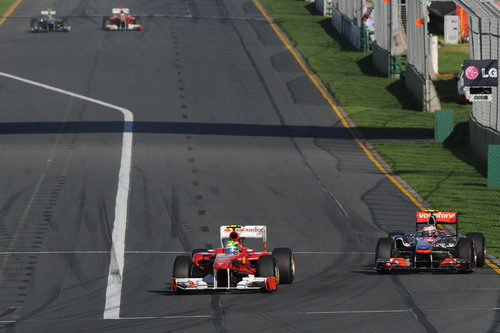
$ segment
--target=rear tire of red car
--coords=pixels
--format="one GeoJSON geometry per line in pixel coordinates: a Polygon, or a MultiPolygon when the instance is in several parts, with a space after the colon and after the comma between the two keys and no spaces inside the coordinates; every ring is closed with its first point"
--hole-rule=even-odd
{"type": "Polygon", "coordinates": [[[292,250],[288,248],[277,248],[272,251],[272,253],[276,258],[278,263],[279,275],[279,283],[284,284],[290,284],[293,282],[295,274],[295,269],[294,256],[292,250]]]}
{"type": "Polygon", "coordinates": [[[380,238],[377,244],[376,251],[375,261],[375,265],[377,272],[381,273],[385,273],[390,271],[386,269],[382,269],[378,267],[377,262],[380,259],[389,259],[393,257],[394,249],[394,242],[392,238],[386,237],[388,238],[380,238]]]}
{"type": "Polygon", "coordinates": [[[273,255],[263,255],[261,256],[260,256],[257,262],[257,271],[256,273],[258,277],[275,277],[278,282],[279,280],[279,276],[278,263],[276,257],[273,255]]]}
{"type": "Polygon", "coordinates": [[[192,276],[192,272],[193,262],[190,256],[177,256],[174,262],[173,269],[173,277],[176,278],[191,278],[192,276]]]}
{"type": "Polygon", "coordinates": [[[476,256],[476,266],[479,267],[483,267],[483,266],[485,262],[485,238],[484,234],[478,232],[474,232],[472,233],[468,233],[467,232],[466,237],[472,239],[476,256]]]}

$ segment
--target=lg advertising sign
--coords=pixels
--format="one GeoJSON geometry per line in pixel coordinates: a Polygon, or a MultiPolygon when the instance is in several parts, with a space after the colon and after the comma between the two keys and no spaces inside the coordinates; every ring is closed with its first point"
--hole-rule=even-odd
{"type": "Polygon", "coordinates": [[[464,73],[464,85],[467,87],[487,87],[498,86],[498,60],[466,60],[463,65],[464,73]]]}

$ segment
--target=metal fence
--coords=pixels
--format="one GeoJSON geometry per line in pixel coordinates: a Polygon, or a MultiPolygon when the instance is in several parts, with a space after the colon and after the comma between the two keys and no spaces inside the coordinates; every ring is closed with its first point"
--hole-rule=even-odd
{"type": "Polygon", "coordinates": [[[375,44],[373,48],[373,61],[376,68],[382,75],[390,77],[400,73],[400,66],[395,55],[399,55],[405,52],[407,48],[406,19],[406,0],[394,0],[389,2],[382,0],[374,0],[374,7],[373,16],[375,24],[375,44]]]}
{"type": "Polygon", "coordinates": [[[362,26],[363,10],[366,0],[331,0],[332,4],[331,8],[332,22],[333,27],[342,35],[350,41],[353,46],[359,50],[363,49],[362,36],[362,26]]]}
{"type": "Polygon", "coordinates": [[[361,27],[361,22],[363,15],[363,0],[333,0],[333,4],[338,10],[341,13],[348,19],[354,23],[357,27],[361,27]]]}
{"type": "MultiPolygon", "coordinates": [[[[455,1],[464,8],[468,13],[469,20],[470,46],[470,59],[500,59],[500,9],[495,5],[493,1],[483,0],[459,0],[455,1]]],[[[492,102],[474,102],[470,120],[470,143],[474,150],[480,157],[483,161],[487,161],[488,147],[489,144],[500,144],[500,102],[498,96],[498,87],[492,87],[492,102]]]]}

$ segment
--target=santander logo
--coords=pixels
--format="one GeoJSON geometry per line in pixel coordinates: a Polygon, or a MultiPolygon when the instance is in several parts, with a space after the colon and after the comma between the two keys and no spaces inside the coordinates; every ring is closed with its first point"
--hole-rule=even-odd
{"type": "Polygon", "coordinates": [[[465,72],[465,76],[470,80],[475,80],[479,75],[479,70],[474,66],[470,66],[466,68],[465,72]]]}

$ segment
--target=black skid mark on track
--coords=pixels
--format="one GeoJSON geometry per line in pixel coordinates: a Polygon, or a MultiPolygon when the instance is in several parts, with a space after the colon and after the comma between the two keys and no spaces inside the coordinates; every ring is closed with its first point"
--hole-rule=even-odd
{"type": "MultiPolygon", "coordinates": [[[[325,196],[330,203],[336,210],[339,216],[343,217],[346,226],[353,230],[354,230],[351,222],[351,218],[329,190],[319,175],[314,169],[294,138],[292,131],[289,125],[287,125],[281,112],[277,105],[271,92],[266,82],[262,73],[259,69],[247,46],[242,36],[236,27],[233,21],[229,22],[240,41],[241,46],[259,79],[266,94],[273,108],[281,126],[288,132],[288,137],[290,142],[299,156],[305,168],[311,175],[323,192],[325,196]]],[[[366,241],[360,238],[359,242],[362,243],[366,241]]],[[[223,0],[214,0],[220,2],[223,0]]],[[[359,232],[354,234],[359,235],[359,232]]],[[[276,36],[272,35],[275,39],[276,36]]]]}
{"type": "Polygon", "coordinates": [[[8,238],[9,240],[12,236],[12,234],[6,227],[5,229],[4,223],[5,219],[8,215],[13,205],[21,196],[24,191],[20,190],[9,197],[3,204],[0,209],[0,234],[1,236],[0,241],[0,245],[4,247],[5,248],[7,248],[7,244],[4,244],[3,240],[8,238]]]}
{"type": "Polygon", "coordinates": [[[190,252],[193,247],[189,239],[188,235],[188,231],[191,231],[191,228],[182,222],[180,216],[180,203],[176,191],[172,186],[169,199],[168,199],[162,191],[162,197],[169,216],[171,224],[171,237],[179,240],[183,248],[186,252],[190,252]]]}
{"type": "Polygon", "coordinates": [[[216,331],[220,333],[227,332],[227,330],[224,323],[225,314],[223,306],[222,301],[221,295],[220,295],[216,293],[211,295],[210,300],[210,304],[211,308],[213,311],[212,322],[215,327],[216,331]]]}
{"type": "Polygon", "coordinates": [[[408,291],[404,285],[397,276],[392,275],[390,277],[396,288],[409,308],[410,311],[416,319],[423,327],[428,333],[438,333],[437,329],[431,324],[426,315],[416,304],[413,298],[408,291]]]}

